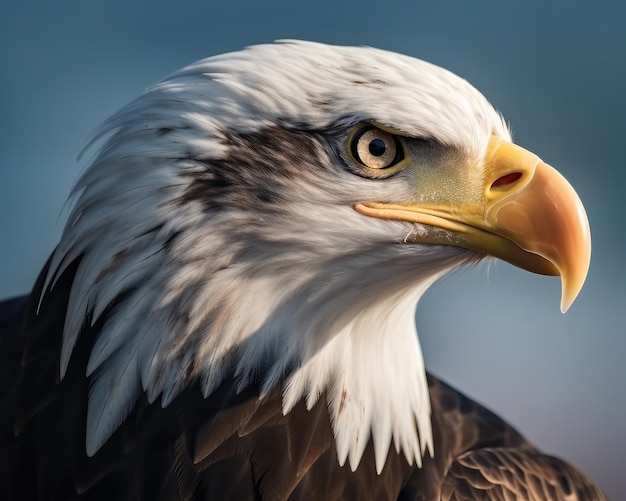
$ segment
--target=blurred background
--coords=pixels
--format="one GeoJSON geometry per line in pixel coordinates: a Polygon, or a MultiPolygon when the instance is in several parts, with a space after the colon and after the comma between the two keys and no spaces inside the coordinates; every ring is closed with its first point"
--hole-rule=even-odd
{"type": "Polygon", "coordinates": [[[588,209],[593,238],[592,263],[586,286],[566,316],[559,313],[559,280],[532,275],[499,262],[450,276],[431,290],[418,307],[417,322],[427,366],[433,372],[505,417],[545,451],[566,458],[593,476],[613,499],[626,499],[626,469],[623,458],[626,447],[626,336],[626,237],[624,135],[626,131],[626,3],[611,8],[601,3],[528,1],[524,2],[310,1],[130,1],[38,0],[0,4],[0,298],[27,293],[59,237],[67,215],[66,196],[82,167],[75,157],[100,122],[163,76],[199,58],[281,38],[307,39],[336,44],[369,45],[413,55],[446,67],[469,80],[486,95],[510,122],[517,142],[560,170],[573,184],[588,209]]]}

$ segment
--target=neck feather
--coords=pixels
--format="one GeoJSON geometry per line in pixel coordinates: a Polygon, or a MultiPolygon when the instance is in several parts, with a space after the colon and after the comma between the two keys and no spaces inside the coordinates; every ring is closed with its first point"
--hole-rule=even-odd
{"type": "MultiPolygon", "coordinates": [[[[397,452],[402,451],[409,463],[420,466],[426,449],[433,456],[433,442],[431,425],[429,396],[423,359],[415,327],[414,314],[417,301],[431,283],[423,282],[419,287],[374,303],[356,314],[348,323],[335,326],[335,335],[319,350],[307,357],[306,362],[287,379],[284,390],[283,413],[287,414],[302,398],[306,398],[307,408],[311,409],[322,394],[326,395],[327,403],[335,437],[339,463],[343,465],[348,458],[351,470],[357,469],[371,432],[378,474],[383,469],[392,439],[397,452]]],[[[433,276],[431,282],[439,277],[433,276]]]]}

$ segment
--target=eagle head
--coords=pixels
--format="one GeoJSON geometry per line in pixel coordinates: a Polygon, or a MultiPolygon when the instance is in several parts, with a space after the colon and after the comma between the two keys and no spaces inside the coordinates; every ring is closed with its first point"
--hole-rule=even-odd
{"type": "Polygon", "coordinates": [[[568,182],[535,155],[513,144],[503,119],[485,98],[466,81],[441,68],[413,58],[367,47],[340,47],[288,41],[205,59],[185,68],[153,86],[109,120],[98,135],[107,139],[74,188],[75,204],[49,270],[45,295],[72,263],[77,263],[65,322],[60,370],[62,378],[84,325],[103,321],[90,352],[87,374],[91,381],[87,426],[87,453],[93,455],[126,417],[141,393],[166,407],[188,385],[197,383],[206,397],[227,380],[240,391],[255,384],[260,399],[278,387],[286,414],[302,399],[310,409],[323,397],[327,403],[340,463],[356,468],[371,437],[380,472],[392,442],[412,464],[433,451],[428,388],[413,316],[417,302],[430,285],[454,268],[494,256],[534,272],[562,276],[562,310],[567,309],[582,286],[590,258],[589,228],[583,206],[568,182]]]}

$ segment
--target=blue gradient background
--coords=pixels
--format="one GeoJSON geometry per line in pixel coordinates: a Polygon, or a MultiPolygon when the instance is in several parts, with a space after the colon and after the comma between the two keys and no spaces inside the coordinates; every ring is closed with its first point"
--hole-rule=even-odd
{"type": "Polygon", "coordinates": [[[82,166],[76,161],[77,153],[99,123],[149,85],[183,65],[206,56],[280,38],[300,38],[340,44],[372,45],[417,56],[451,69],[476,85],[503,113],[514,129],[516,141],[559,169],[571,181],[587,207],[593,234],[593,257],[587,284],[567,316],[559,314],[559,280],[527,274],[500,262],[453,275],[434,287],[420,304],[417,320],[427,365],[431,370],[510,420],[545,451],[562,456],[590,473],[613,499],[626,499],[626,467],[622,456],[626,445],[626,380],[624,315],[626,310],[624,211],[626,104],[626,8],[579,2],[374,2],[369,0],[340,2],[250,1],[208,2],[41,0],[30,2],[3,2],[0,8],[0,260],[0,298],[27,292],[59,237],[68,210],[63,208],[68,191],[82,166]]]}

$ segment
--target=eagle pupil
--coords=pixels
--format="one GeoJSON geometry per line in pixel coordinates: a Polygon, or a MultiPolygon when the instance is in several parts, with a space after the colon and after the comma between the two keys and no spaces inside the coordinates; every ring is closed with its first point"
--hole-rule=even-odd
{"type": "Polygon", "coordinates": [[[387,149],[384,141],[380,139],[373,139],[369,144],[369,152],[374,156],[379,157],[383,155],[387,149]]]}

